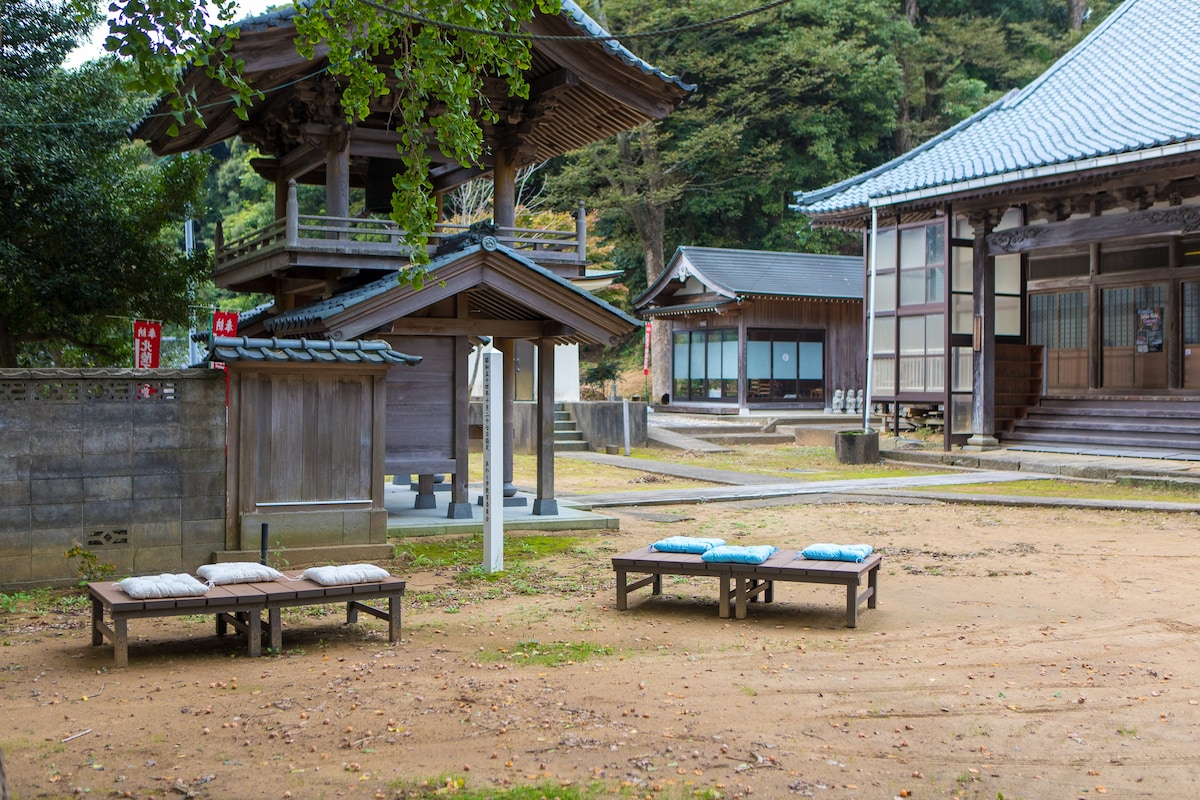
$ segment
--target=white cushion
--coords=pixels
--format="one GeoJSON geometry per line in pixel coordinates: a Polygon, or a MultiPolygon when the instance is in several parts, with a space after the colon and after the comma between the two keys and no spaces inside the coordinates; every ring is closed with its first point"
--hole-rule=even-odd
{"type": "Polygon", "coordinates": [[[252,582],[274,581],[282,577],[282,573],[272,567],[252,562],[229,562],[223,563],[203,565],[196,570],[198,575],[212,585],[217,585],[252,582]]]}
{"type": "Polygon", "coordinates": [[[390,577],[390,573],[384,568],[371,564],[351,564],[335,566],[313,567],[306,569],[300,577],[325,586],[351,584],[367,582],[378,582],[390,577]]]}
{"type": "Polygon", "coordinates": [[[165,573],[155,576],[130,577],[118,582],[117,586],[132,598],[141,600],[205,595],[209,587],[189,574],[173,574],[165,573]]]}

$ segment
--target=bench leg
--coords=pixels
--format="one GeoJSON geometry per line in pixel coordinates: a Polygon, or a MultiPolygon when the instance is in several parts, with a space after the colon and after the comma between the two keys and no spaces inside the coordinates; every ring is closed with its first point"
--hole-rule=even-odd
{"type": "Polygon", "coordinates": [[[878,580],[879,566],[877,565],[868,572],[868,586],[870,594],[868,600],[868,608],[874,609],[877,605],[878,587],[878,580]]]}
{"type": "Polygon", "coordinates": [[[389,611],[388,615],[389,631],[389,641],[393,643],[398,643],[401,639],[401,596],[394,595],[389,598],[389,611]]]}
{"type": "Polygon", "coordinates": [[[347,607],[346,620],[347,624],[357,623],[358,619],[358,606],[352,601],[347,603],[347,607]]]}
{"type": "Polygon", "coordinates": [[[719,577],[719,617],[727,620],[730,616],[730,584],[733,579],[723,576],[719,577]]]}
{"type": "Polygon", "coordinates": [[[262,653],[262,648],[261,609],[256,609],[247,613],[247,636],[249,643],[249,655],[252,657],[259,657],[262,653]]]}
{"type": "Polygon", "coordinates": [[[662,595],[662,573],[655,573],[653,576],[652,595],[662,595]]]}
{"type": "Polygon", "coordinates": [[[616,572],[616,608],[623,611],[627,609],[627,596],[626,571],[618,569],[616,572]]]}
{"type": "Polygon", "coordinates": [[[113,622],[114,659],[116,667],[123,668],[128,666],[128,619],[123,616],[119,616],[114,615],[113,622]]]}
{"type": "Polygon", "coordinates": [[[281,608],[272,608],[268,610],[268,630],[269,646],[273,652],[282,652],[282,639],[281,608]]]}
{"type": "Polygon", "coordinates": [[[92,612],[91,641],[93,646],[98,646],[103,644],[104,639],[102,631],[103,619],[103,603],[98,598],[92,597],[92,612]]]}
{"type": "Polygon", "coordinates": [[[858,605],[857,584],[847,584],[846,591],[846,623],[847,627],[853,628],[857,627],[857,611],[858,605]]]}
{"type": "Polygon", "coordinates": [[[228,627],[226,619],[223,613],[216,613],[216,634],[219,638],[227,634],[228,627]]]}
{"type": "Polygon", "coordinates": [[[736,588],[735,595],[735,600],[736,604],[735,615],[737,619],[745,619],[747,612],[747,597],[750,591],[751,580],[742,578],[734,578],[736,588]]]}

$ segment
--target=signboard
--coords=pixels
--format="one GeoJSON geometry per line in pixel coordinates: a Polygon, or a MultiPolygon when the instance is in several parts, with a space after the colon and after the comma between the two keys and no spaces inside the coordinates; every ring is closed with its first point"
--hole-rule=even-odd
{"type": "Polygon", "coordinates": [[[238,312],[230,312],[214,310],[213,314],[212,329],[212,334],[214,337],[219,336],[231,337],[237,335],[237,328],[239,315],[238,312]]]}
{"type": "Polygon", "coordinates": [[[1137,331],[1135,343],[1137,353],[1157,353],[1163,351],[1162,308],[1138,309],[1137,331]]]}
{"type": "Polygon", "coordinates": [[[162,323],[142,320],[135,320],[133,324],[134,342],[134,368],[158,368],[160,364],[161,340],[162,323]]]}

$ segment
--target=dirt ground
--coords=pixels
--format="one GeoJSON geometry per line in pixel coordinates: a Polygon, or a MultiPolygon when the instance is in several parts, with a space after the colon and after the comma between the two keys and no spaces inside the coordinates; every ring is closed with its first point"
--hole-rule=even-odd
{"type": "Polygon", "coordinates": [[[910,504],[703,504],[622,514],[621,530],[581,534],[577,546],[541,565],[555,576],[533,592],[459,593],[448,570],[395,566],[409,580],[403,643],[390,647],[377,620],[347,627],[335,615],[290,617],[283,653],[250,660],[237,638],[217,639],[211,621],[195,618],[132,621],[130,669],[111,669],[111,646],[91,647],[84,610],[1,616],[0,740],[14,797],[395,798],[414,785],[460,780],[480,797],[507,787],[535,784],[658,798],[1061,798],[1200,797],[1200,615],[1191,568],[1200,565],[1200,519],[1193,515],[910,504]],[[752,606],[747,620],[719,620],[713,581],[665,578],[662,598],[638,591],[628,611],[616,612],[609,557],[670,534],[722,535],[732,542],[801,547],[815,541],[868,542],[885,552],[878,609],[862,610],[858,629],[845,628],[841,588],[782,583],[773,604],[752,606]],[[532,642],[602,644],[612,651],[558,667],[524,660],[532,642]]]}

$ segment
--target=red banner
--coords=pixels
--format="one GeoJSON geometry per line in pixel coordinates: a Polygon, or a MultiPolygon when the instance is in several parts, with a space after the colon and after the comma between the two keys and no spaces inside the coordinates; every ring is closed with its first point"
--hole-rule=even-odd
{"type": "Polygon", "coordinates": [[[141,320],[135,320],[133,327],[134,335],[134,368],[158,368],[160,364],[161,331],[162,327],[161,323],[141,320]]]}
{"type": "Polygon", "coordinates": [[[652,323],[648,320],[645,325],[644,348],[643,374],[648,376],[649,368],[651,343],[652,323]]]}
{"type": "Polygon", "coordinates": [[[237,335],[238,312],[230,312],[215,310],[213,314],[212,329],[212,336],[217,336],[232,337],[237,335]]]}

